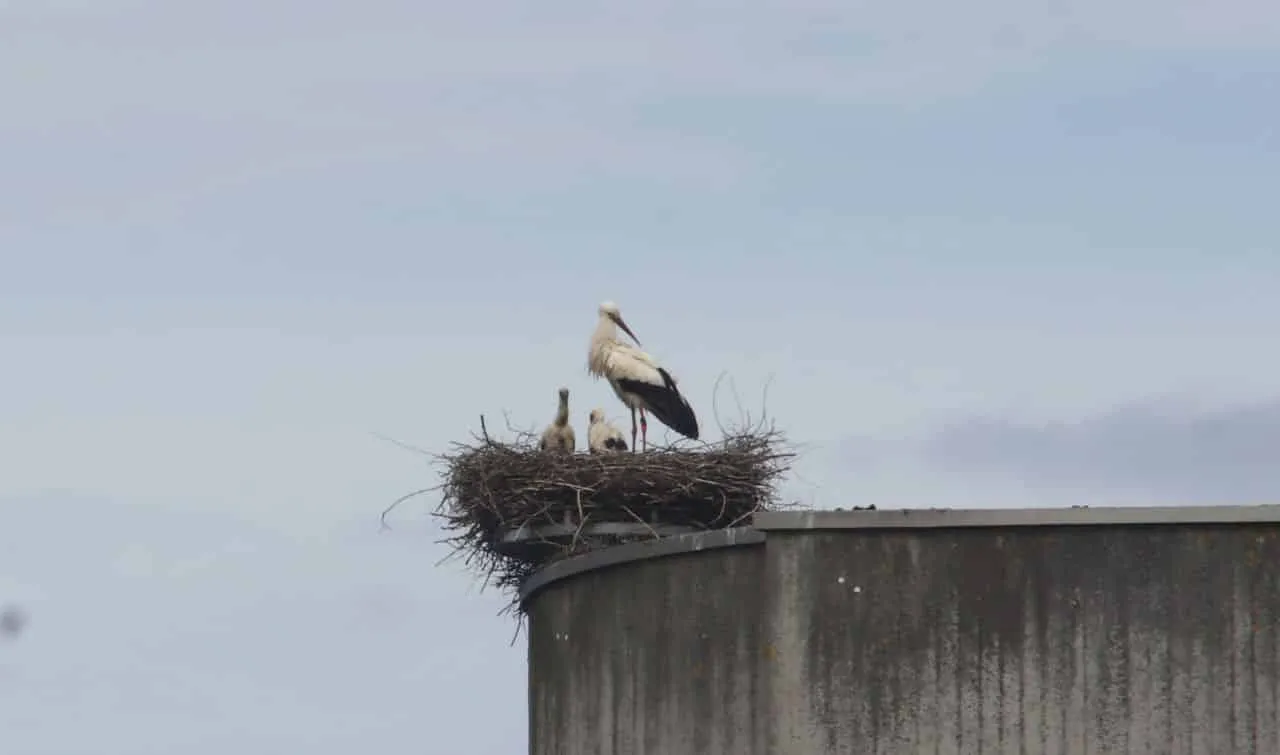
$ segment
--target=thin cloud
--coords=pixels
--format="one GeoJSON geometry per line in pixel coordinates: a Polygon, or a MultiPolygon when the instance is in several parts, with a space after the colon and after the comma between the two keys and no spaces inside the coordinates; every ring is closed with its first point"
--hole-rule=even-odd
{"type": "Polygon", "coordinates": [[[713,189],[760,178],[768,159],[651,117],[654,110],[722,98],[914,105],[966,94],[1055,65],[1092,60],[1098,50],[1193,52],[1250,49],[1280,43],[1280,11],[1272,4],[1243,0],[1212,5],[1192,0],[1064,4],[1057,9],[996,0],[949,9],[919,0],[890,6],[809,0],[799,3],[658,3],[617,11],[583,7],[559,10],[513,0],[483,6],[428,5],[382,0],[359,6],[274,0],[255,5],[250,19],[236,6],[201,0],[172,5],[136,0],[108,4],[14,2],[0,7],[0,89],[6,92],[6,117],[0,125],[0,153],[15,188],[0,194],[9,217],[58,219],[162,213],[286,173],[313,175],[344,165],[411,166],[416,175],[439,177],[442,186],[551,189],[601,170],[713,189]]]}
{"type": "Polygon", "coordinates": [[[1223,408],[1204,408],[1168,401],[1135,404],[1073,422],[1033,424],[1004,419],[975,418],[952,424],[931,435],[921,450],[926,463],[959,475],[990,475],[1021,480],[1029,484],[1095,490],[1126,490],[1152,502],[1183,503],[1228,503],[1280,501],[1280,467],[1276,464],[1280,447],[1280,399],[1223,408]]]}
{"type": "Polygon", "coordinates": [[[493,96],[492,88],[512,87],[525,98],[563,106],[589,98],[594,108],[674,95],[816,96],[849,100],[906,98],[952,90],[958,80],[972,87],[1048,55],[1089,56],[1101,48],[1175,52],[1268,47],[1280,40],[1280,12],[1273,4],[1247,0],[1208,5],[1198,0],[1140,1],[1118,6],[1098,0],[1047,7],[997,0],[948,8],[920,0],[890,5],[833,3],[820,0],[796,3],[658,3],[617,11],[581,7],[562,12],[512,0],[475,8],[463,5],[425,6],[387,0],[362,5],[358,14],[344,6],[273,0],[255,5],[251,24],[235,6],[202,1],[181,4],[113,3],[111,14],[90,8],[11,8],[0,38],[13,62],[48,58],[49,49],[59,49],[58,65],[7,67],[0,77],[15,92],[41,96],[41,107],[83,107],[127,91],[142,96],[164,83],[164,97],[146,97],[133,104],[162,109],[171,100],[255,104],[266,94],[269,102],[322,85],[383,94],[392,102],[432,111],[440,91],[459,87],[493,96]],[[73,98],[50,97],[56,83],[84,84],[86,74],[105,84],[73,98]]]}

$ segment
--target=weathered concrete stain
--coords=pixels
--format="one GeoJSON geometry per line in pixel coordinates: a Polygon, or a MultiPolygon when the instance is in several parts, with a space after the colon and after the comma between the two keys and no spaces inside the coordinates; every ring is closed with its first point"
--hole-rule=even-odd
{"type": "Polygon", "coordinates": [[[545,588],[529,605],[530,752],[563,755],[655,753],[716,753],[767,755],[767,721],[758,714],[767,707],[759,664],[765,646],[761,624],[766,615],[761,544],[671,557],[581,574],[545,588]]]}
{"type": "Polygon", "coordinates": [[[801,632],[771,638],[781,648],[790,648],[802,669],[793,672],[811,692],[802,705],[791,704],[789,728],[810,730],[791,747],[781,738],[774,753],[852,752],[919,753],[1279,753],[1277,696],[1280,589],[1274,571],[1248,567],[1249,562],[1280,564],[1280,546],[1273,536],[1259,538],[1257,528],[1199,526],[1195,530],[1167,527],[1025,529],[1002,534],[992,530],[770,533],[766,546],[768,559],[780,568],[766,569],[778,595],[806,595],[803,601],[788,600],[788,610],[810,612],[801,632]],[[791,550],[808,554],[795,569],[782,568],[791,550]]]}
{"type": "Polygon", "coordinates": [[[885,753],[1063,755],[1142,753],[1165,755],[1276,755],[1280,745],[1280,525],[1256,523],[995,528],[773,531],[759,544],[639,562],[581,574],[547,586],[530,603],[530,750],[537,755],[620,755],[885,753]]]}

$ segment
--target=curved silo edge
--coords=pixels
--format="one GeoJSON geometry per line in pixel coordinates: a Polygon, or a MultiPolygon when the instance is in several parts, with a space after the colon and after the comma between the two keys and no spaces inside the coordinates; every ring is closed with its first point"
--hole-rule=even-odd
{"type": "Polygon", "coordinates": [[[668,536],[659,539],[615,546],[554,562],[530,576],[520,588],[518,599],[522,606],[542,589],[558,581],[583,573],[638,561],[724,548],[760,545],[765,541],[765,535],[750,526],[668,536]]]}
{"type": "Polygon", "coordinates": [[[817,511],[780,511],[760,512],[754,515],[753,527],[761,532],[778,531],[921,528],[1076,526],[1280,523],[1280,504],[1184,506],[1135,506],[995,509],[883,509],[864,511],[823,510],[817,511]]]}

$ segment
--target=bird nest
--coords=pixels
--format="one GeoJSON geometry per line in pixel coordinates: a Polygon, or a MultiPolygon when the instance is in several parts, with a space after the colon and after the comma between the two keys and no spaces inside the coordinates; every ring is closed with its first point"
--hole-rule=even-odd
{"type": "Polygon", "coordinates": [[[555,561],[602,547],[657,538],[667,534],[728,528],[744,524],[757,511],[779,508],[776,487],[795,454],[785,451],[782,434],[771,427],[756,426],[744,431],[728,431],[719,443],[679,443],[636,452],[566,454],[539,450],[536,436],[523,432],[512,442],[496,441],[485,430],[470,443],[457,443],[438,459],[443,464],[442,499],[436,511],[448,535],[445,541],[486,582],[515,594],[530,574],[555,561]]]}

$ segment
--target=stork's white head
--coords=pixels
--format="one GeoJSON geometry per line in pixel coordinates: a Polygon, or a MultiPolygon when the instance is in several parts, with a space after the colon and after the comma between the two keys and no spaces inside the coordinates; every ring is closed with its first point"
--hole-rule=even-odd
{"type": "Polygon", "coordinates": [[[600,408],[594,408],[589,415],[589,424],[593,425],[604,421],[604,411],[600,408]]]}
{"type": "Polygon", "coordinates": [[[640,346],[640,341],[630,329],[620,314],[620,310],[617,304],[610,300],[607,300],[599,304],[598,311],[601,318],[610,320],[619,327],[640,346]]]}

